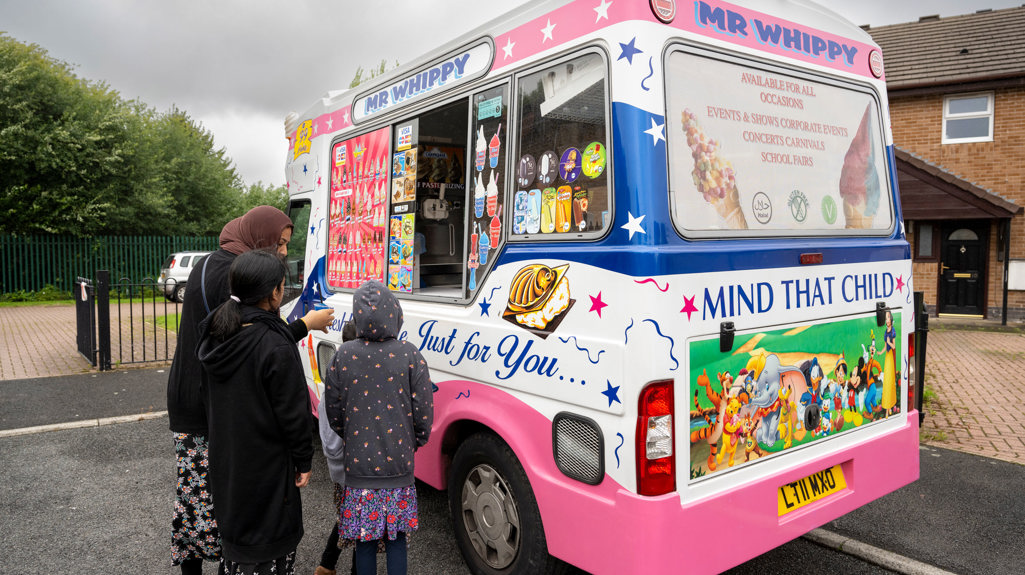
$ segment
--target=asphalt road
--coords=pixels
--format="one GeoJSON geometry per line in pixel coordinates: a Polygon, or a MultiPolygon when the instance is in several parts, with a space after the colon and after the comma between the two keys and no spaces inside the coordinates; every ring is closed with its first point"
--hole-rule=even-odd
{"type": "MultiPolygon", "coordinates": [[[[0,574],[176,573],[168,558],[174,478],[173,448],[165,416],[149,420],[13,436],[0,436],[0,574]]],[[[958,573],[1017,573],[1025,548],[1025,499],[1020,493],[1025,483],[1025,467],[953,451],[923,448],[921,480],[825,526],[830,531],[958,573]]],[[[159,370],[129,370],[119,372],[0,382],[0,430],[162,411],[166,374],[159,370]]],[[[419,483],[421,528],[411,540],[409,554],[410,574],[468,574],[456,547],[451,530],[446,494],[419,483]]],[[[729,571],[733,574],[886,573],[885,569],[801,538],[729,571]]],[[[298,550],[297,574],[312,574],[332,523],[331,488],[323,458],[315,458],[312,484],[303,491],[306,534],[298,550]]],[[[339,572],[347,572],[349,557],[342,555],[339,572]]]]}

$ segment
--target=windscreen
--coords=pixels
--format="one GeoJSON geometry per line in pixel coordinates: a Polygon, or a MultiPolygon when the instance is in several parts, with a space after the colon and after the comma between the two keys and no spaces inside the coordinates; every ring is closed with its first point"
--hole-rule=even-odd
{"type": "Polygon", "coordinates": [[[796,74],[680,51],[670,53],[666,66],[667,114],[666,125],[669,149],[671,201],[675,226],[684,236],[800,236],[887,233],[893,226],[893,209],[886,177],[885,151],[879,108],[871,92],[796,74]]]}

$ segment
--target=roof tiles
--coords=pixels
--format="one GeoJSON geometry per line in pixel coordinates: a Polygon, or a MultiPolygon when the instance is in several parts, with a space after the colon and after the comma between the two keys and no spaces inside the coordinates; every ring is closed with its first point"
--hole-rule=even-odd
{"type": "Polygon", "coordinates": [[[887,86],[890,90],[934,85],[1016,77],[1025,77],[1025,6],[942,18],[926,18],[916,22],[869,28],[868,32],[882,48],[886,69],[887,86]]]}

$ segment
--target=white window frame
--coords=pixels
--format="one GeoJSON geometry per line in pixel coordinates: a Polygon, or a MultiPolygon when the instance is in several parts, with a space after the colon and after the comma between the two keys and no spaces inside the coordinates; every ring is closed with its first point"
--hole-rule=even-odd
{"type": "Polygon", "coordinates": [[[992,142],[994,131],[994,92],[984,92],[982,93],[958,94],[945,96],[943,102],[943,121],[941,130],[942,134],[942,144],[954,144],[984,142],[992,142]],[[988,135],[983,137],[951,138],[947,137],[947,120],[972,119],[974,118],[989,118],[988,135]],[[987,97],[987,110],[982,112],[961,113],[953,114],[949,112],[949,105],[951,101],[970,98],[978,98],[987,97]]]}

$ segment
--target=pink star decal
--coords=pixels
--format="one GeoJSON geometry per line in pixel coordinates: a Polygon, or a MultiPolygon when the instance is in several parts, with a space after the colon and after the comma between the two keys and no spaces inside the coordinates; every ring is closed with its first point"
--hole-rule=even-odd
{"type": "Polygon", "coordinates": [[[896,285],[897,290],[901,293],[903,292],[904,284],[905,286],[904,281],[902,276],[898,276],[896,285]]]}
{"type": "Polygon", "coordinates": [[[589,311],[596,311],[601,319],[602,308],[607,307],[609,304],[604,303],[601,298],[601,292],[596,296],[589,296],[592,302],[591,307],[589,311]]]}
{"type": "Polygon", "coordinates": [[[686,313],[688,317],[688,321],[692,320],[691,319],[691,314],[699,311],[694,303],[696,296],[688,298],[684,295],[685,305],[680,311],[680,313],[686,313]]]}

